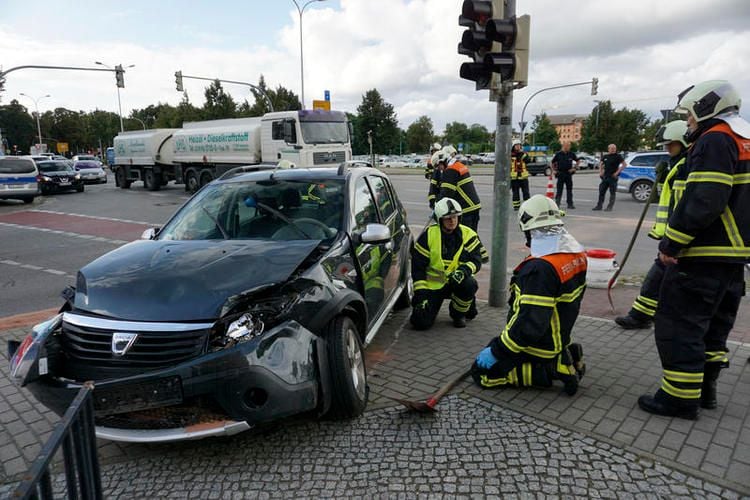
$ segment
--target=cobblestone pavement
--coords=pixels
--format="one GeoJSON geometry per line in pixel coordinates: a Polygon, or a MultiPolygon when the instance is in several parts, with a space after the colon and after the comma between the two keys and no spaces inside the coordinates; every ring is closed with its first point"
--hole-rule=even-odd
{"type": "MultiPolygon", "coordinates": [[[[657,389],[660,369],[651,330],[623,331],[607,320],[580,316],[574,336],[584,347],[588,369],[578,394],[571,398],[554,389],[538,389],[483,391],[464,381],[433,418],[404,414],[389,397],[423,398],[465,367],[504,323],[505,311],[480,304],[480,314],[464,331],[452,328],[446,306],[432,331],[417,332],[407,328],[407,312],[394,313],[367,351],[371,400],[367,413],[355,422],[285,422],[273,433],[262,435],[245,434],[226,439],[148,446],[99,441],[99,451],[107,497],[128,498],[139,496],[240,498],[244,495],[321,496],[463,494],[614,496],[711,496],[731,498],[750,494],[750,369],[745,362],[750,352],[748,345],[731,344],[732,366],[723,372],[719,382],[719,409],[703,411],[696,422],[652,416],[637,409],[636,396],[657,389]]],[[[17,480],[49,434],[56,417],[40,407],[28,393],[13,386],[7,378],[7,362],[0,359],[0,484],[17,480]]],[[[25,328],[0,332],[0,339],[23,336],[25,328]]]]}

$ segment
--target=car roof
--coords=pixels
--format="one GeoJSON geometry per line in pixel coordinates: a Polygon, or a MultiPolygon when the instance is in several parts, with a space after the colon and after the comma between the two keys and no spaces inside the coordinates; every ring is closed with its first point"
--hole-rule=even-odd
{"type": "Polygon", "coordinates": [[[308,168],[276,169],[272,166],[258,168],[253,166],[239,168],[224,174],[218,181],[221,182],[239,182],[256,181],[268,179],[272,173],[275,180],[300,180],[304,181],[308,180],[313,181],[325,179],[335,180],[336,179],[343,180],[348,177],[366,175],[377,175],[383,177],[387,176],[375,168],[369,167],[348,165],[346,169],[339,166],[334,167],[316,167],[308,168]],[[247,167],[247,171],[239,170],[247,167]]]}

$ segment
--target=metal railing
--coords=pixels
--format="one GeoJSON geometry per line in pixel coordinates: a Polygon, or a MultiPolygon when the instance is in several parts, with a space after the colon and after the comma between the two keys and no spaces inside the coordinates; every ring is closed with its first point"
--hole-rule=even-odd
{"type": "Polygon", "coordinates": [[[61,422],[57,424],[51,436],[12,495],[13,499],[54,499],[50,468],[52,460],[61,445],[63,449],[64,471],[66,481],[67,499],[102,499],[102,493],[99,464],[97,454],[94,421],[94,409],[92,392],[94,387],[93,382],[86,382],[66,411],[61,422]]]}

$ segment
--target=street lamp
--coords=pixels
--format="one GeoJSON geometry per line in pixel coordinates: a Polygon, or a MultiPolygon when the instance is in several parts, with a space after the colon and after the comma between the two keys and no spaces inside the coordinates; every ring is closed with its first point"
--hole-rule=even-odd
{"type": "Polygon", "coordinates": [[[302,108],[305,109],[304,84],[304,75],[303,52],[302,20],[302,18],[305,8],[312,3],[326,1],[324,0],[308,0],[301,8],[297,0],[292,0],[297,8],[299,15],[300,39],[300,58],[301,88],[301,92],[302,108]]]}
{"type": "Polygon", "coordinates": [[[29,98],[34,101],[36,113],[36,120],[38,136],[38,143],[41,147],[42,142],[42,138],[40,124],[40,117],[38,107],[38,101],[44,98],[52,97],[48,94],[40,97],[36,99],[24,93],[20,93],[19,95],[29,98]]]}
{"type": "MultiPolygon", "coordinates": [[[[120,124],[121,128],[121,132],[124,132],[124,127],[122,115],[121,104],[120,92],[120,88],[121,87],[117,86],[118,105],[120,124]]],[[[95,61],[95,64],[103,66],[110,69],[116,70],[110,66],[99,61],[95,61]]],[[[133,67],[136,65],[132,64],[123,69],[128,69],[133,67]]]]}
{"type": "Polygon", "coordinates": [[[146,126],[144,122],[138,118],[134,117],[131,117],[131,119],[138,121],[142,126],[144,131],[146,130],[146,126]]]}

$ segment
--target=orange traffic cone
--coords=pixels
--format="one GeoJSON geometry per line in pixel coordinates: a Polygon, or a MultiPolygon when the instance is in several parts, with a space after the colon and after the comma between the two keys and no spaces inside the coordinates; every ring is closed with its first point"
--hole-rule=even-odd
{"type": "Polygon", "coordinates": [[[555,198],[555,194],[553,184],[553,176],[554,175],[550,174],[548,180],[547,188],[545,194],[547,198],[553,199],[555,198]]]}

